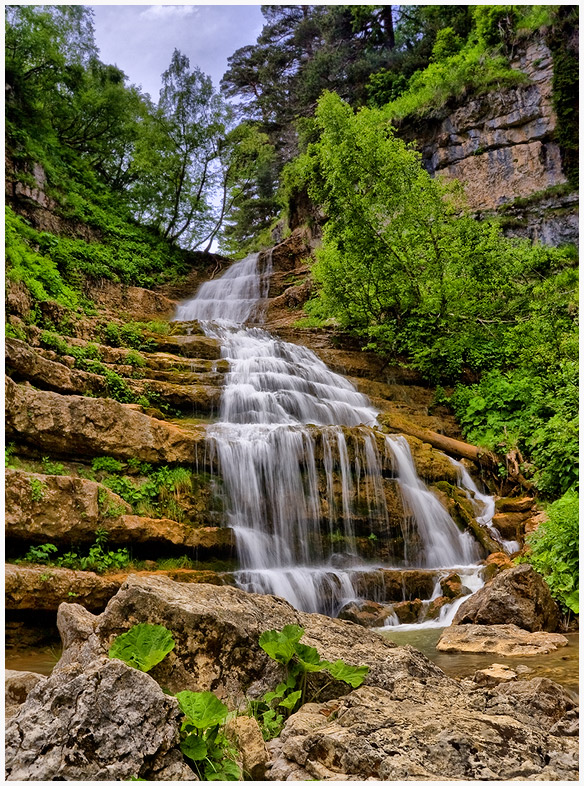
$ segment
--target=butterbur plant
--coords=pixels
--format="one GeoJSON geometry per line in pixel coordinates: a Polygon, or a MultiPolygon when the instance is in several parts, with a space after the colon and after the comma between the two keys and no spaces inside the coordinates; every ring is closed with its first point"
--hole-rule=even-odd
{"type": "MultiPolygon", "coordinates": [[[[228,708],[211,692],[202,692],[182,691],[175,696],[185,717],[181,726],[181,751],[192,763],[193,768],[200,780],[240,780],[241,771],[235,760],[237,751],[221,730],[229,715],[228,708]]],[[[109,658],[117,658],[134,668],[147,672],[163,660],[174,647],[175,642],[170,631],[162,625],[142,623],[134,626],[129,630],[115,639],[109,651],[109,658]]]]}
{"type": "MultiPolygon", "coordinates": [[[[286,679],[273,690],[265,694],[262,699],[251,702],[251,710],[262,726],[264,738],[268,739],[279,734],[285,717],[307,701],[308,675],[314,672],[327,672],[335,680],[341,680],[355,688],[361,685],[369,669],[365,666],[350,666],[340,659],[334,662],[321,659],[316,648],[299,643],[305,631],[297,625],[287,625],[279,632],[275,630],[266,631],[260,636],[259,644],[270,657],[286,667],[286,679]]],[[[329,682],[309,698],[313,700],[328,686],[329,682]]]]}
{"type": "Polygon", "coordinates": [[[108,653],[110,658],[117,658],[123,661],[128,665],[147,673],[157,664],[162,661],[175,646],[175,642],[170,631],[161,625],[142,623],[134,626],[128,631],[115,639],[108,653]]]}
{"type": "Polygon", "coordinates": [[[222,729],[229,715],[228,708],[212,692],[202,692],[182,691],[176,695],[180,708],[185,716],[181,728],[181,750],[192,762],[195,771],[200,780],[220,780],[224,781],[239,780],[242,772],[235,761],[237,751],[224,734],[222,729]]]}

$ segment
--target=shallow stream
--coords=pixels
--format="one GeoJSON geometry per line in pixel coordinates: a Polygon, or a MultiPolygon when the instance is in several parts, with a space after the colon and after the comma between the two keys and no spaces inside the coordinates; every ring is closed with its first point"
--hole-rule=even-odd
{"type": "MultiPolygon", "coordinates": [[[[534,677],[546,677],[559,683],[571,691],[578,691],[579,633],[565,634],[569,641],[567,646],[545,656],[511,658],[495,655],[484,655],[468,653],[445,653],[437,651],[435,647],[443,628],[421,628],[417,630],[396,630],[386,629],[380,634],[399,645],[410,645],[422,652],[435,663],[449,676],[457,678],[471,677],[477,670],[487,667],[495,662],[506,664],[512,668],[521,664],[533,670],[520,676],[523,680],[534,677]]],[[[35,648],[6,652],[5,668],[32,672],[49,675],[60,656],[62,650],[56,645],[51,647],[35,648]]]]}
{"type": "Polygon", "coordinates": [[[524,680],[536,677],[546,677],[573,691],[578,691],[579,663],[579,633],[565,634],[569,642],[567,646],[543,656],[506,657],[492,654],[458,653],[447,653],[436,650],[436,645],[444,628],[423,628],[404,630],[386,628],[380,634],[401,646],[409,645],[421,651],[449,676],[459,678],[471,677],[477,670],[485,668],[494,663],[501,663],[513,668],[520,665],[528,667],[532,670],[521,675],[524,680]]]}

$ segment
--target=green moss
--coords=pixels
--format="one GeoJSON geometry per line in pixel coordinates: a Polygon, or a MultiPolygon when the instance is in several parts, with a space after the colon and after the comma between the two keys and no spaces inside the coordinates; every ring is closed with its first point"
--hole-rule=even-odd
{"type": "Polygon", "coordinates": [[[521,209],[530,207],[549,198],[565,196],[573,191],[573,185],[569,183],[562,183],[533,193],[525,197],[518,197],[506,203],[498,208],[498,213],[504,213],[509,212],[515,209],[521,209]]]}

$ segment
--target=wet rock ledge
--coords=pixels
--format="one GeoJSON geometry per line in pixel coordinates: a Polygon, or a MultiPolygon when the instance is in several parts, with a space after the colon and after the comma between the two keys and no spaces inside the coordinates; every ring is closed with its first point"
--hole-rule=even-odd
{"type": "Polygon", "coordinates": [[[57,619],[65,651],[50,677],[26,683],[11,691],[12,715],[7,724],[7,780],[193,780],[193,774],[179,750],[179,709],[173,694],[181,690],[211,690],[233,708],[244,705],[243,696],[256,697],[277,684],[284,672],[257,645],[261,632],[293,623],[305,627],[304,643],[316,647],[321,657],[370,667],[363,685],[354,691],[339,681],[322,688],[316,703],[307,704],[289,718],[280,737],[266,744],[262,766],[256,761],[254,772],[272,780],[577,780],[578,742],[574,699],[561,686],[542,678],[484,687],[472,681],[452,680],[414,648],[397,646],[353,623],[297,611],[280,598],[248,594],[232,587],[178,584],[168,578],[129,576],[102,614],[94,616],[78,604],[63,603],[57,619]],[[176,642],[174,650],[147,675],[106,656],[113,639],[139,621],[162,624],[171,630],[176,642]]]}

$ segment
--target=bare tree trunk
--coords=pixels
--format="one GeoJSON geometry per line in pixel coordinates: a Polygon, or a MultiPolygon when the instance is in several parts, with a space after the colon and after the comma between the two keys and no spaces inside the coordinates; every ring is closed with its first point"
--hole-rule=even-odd
{"type": "Polygon", "coordinates": [[[395,37],[393,21],[392,6],[390,5],[383,5],[381,12],[381,17],[386,38],[388,49],[393,50],[395,46],[395,37]]]}

